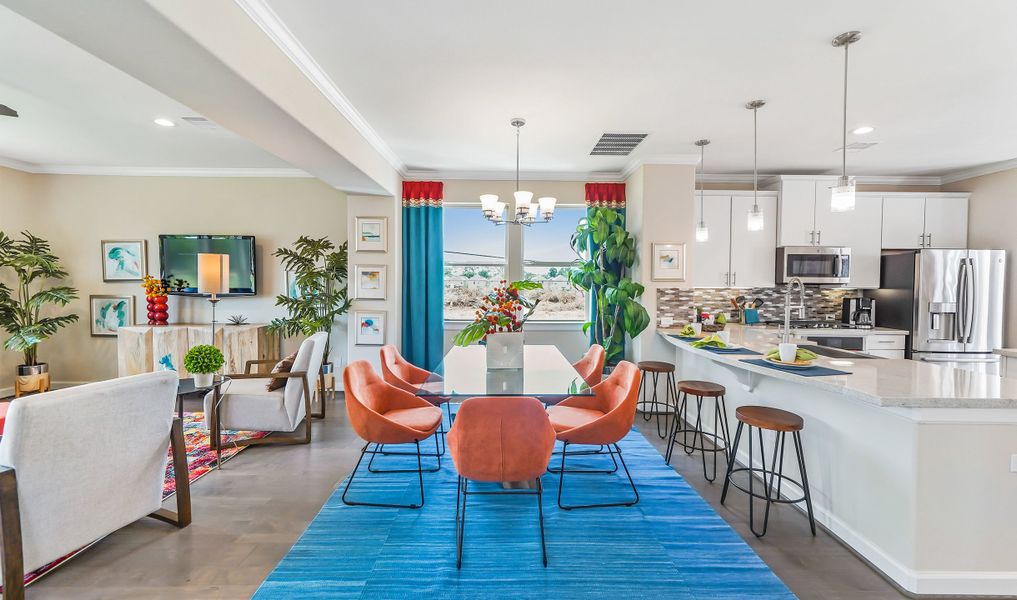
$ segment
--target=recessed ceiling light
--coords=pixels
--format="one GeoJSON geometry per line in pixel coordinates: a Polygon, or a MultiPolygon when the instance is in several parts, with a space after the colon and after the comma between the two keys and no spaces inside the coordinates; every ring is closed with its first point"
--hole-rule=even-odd
{"type": "Polygon", "coordinates": [[[860,126],[852,131],[852,134],[858,135],[862,135],[870,133],[874,131],[874,127],[870,126],[860,126]]]}
{"type": "Polygon", "coordinates": [[[153,122],[158,125],[164,127],[172,127],[176,124],[171,120],[167,118],[156,118],[153,122]]]}

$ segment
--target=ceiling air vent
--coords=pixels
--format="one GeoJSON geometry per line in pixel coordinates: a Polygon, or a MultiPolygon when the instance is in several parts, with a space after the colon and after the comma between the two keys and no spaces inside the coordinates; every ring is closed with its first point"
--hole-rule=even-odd
{"type": "Polygon", "coordinates": [[[600,155],[627,156],[646,138],[648,134],[630,133],[604,133],[595,145],[589,155],[600,155]]]}
{"type": "Polygon", "coordinates": [[[209,130],[217,130],[218,126],[213,122],[202,116],[182,116],[181,120],[189,123],[199,128],[209,130]]]}
{"type": "MultiPolygon", "coordinates": [[[[846,145],[846,150],[849,152],[856,152],[864,150],[874,146],[880,142],[854,142],[846,145]]],[[[841,152],[845,147],[838,147],[833,152],[841,152]]]]}

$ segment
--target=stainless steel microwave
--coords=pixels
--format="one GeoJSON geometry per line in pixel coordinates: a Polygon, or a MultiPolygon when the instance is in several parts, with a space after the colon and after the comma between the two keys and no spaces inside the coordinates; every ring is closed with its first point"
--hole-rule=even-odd
{"type": "Polygon", "coordinates": [[[776,269],[776,280],[778,284],[786,283],[792,278],[796,277],[806,284],[848,284],[850,280],[851,258],[851,249],[842,247],[802,246],[787,246],[777,248],[776,269]]]}

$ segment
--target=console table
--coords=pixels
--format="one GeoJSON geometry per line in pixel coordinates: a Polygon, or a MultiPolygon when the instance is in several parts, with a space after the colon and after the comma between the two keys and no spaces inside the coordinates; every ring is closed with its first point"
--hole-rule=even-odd
{"type": "MultiPolygon", "coordinates": [[[[183,366],[183,359],[188,349],[196,345],[211,343],[211,326],[207,324],[173,324],[160,326],[151,325],[123,326],[119,328],[117,336],[118,376],[124,376],[169,369],[176,370],[181,379],[192,377],[183,366]]],[[[242,373],[248,360],[278,359],[280,355],[280,338],[268,332],[267,324],[246,324],[242,325],[216,325],[215,345],[222,350],[225,358],[224,373],[242,373]]]]}

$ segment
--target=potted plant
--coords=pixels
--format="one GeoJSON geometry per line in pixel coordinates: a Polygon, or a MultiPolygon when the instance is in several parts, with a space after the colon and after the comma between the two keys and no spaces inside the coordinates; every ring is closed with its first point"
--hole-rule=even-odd
{"type": "Polygon", "coordinates": [[[348,297],[348,243],[344,242],[337,247],[326,237],[317,239],[300,236],[291,248],[279,248],[272,254],[281,259],[282,268],[292,274],[295,293],[279,294],[276,299],[276,306],[286,307],[288,317],[273,319],[269,325],[269,331],[288,337],[299,335],[309,336],[319,332],[328,333],[324,354],[326,363],[330,357],[332,329],[337,318],[348,312],[351,302],[348,297]]]}
{"type": "Polygon", "coordinates": [[[49,304],[64,306],[77,298],[77,289],[66,286],[45,287],[43,283],[46,279],[60,280],[69,275],[61,268],[58,258],[51,253],[48,242],[25,231],[17,241],[0,231],[0,267],[7,267],[13,270],[18,281],[14,289],[0,282],[0,324],[10,335],[3,345],[7,349],[23,352],[25,362],[17,367],[18,386],[21,391],[44,390],[48,388],[49,369],[47,363],[39,362],[37,352],[39,343],[53,335],[60,329],[78,320],[78,316],[74,314],[43,316],[42,309],[49,304]]]}
{"type": "Polygon", "coordinates": [[[475,313],[475,320],[456,335],[453,341],[456,345],[467,346],[478,341],[487,344],[487,367],[493,369],[509,369],[522,368],[523,352],[523,326],[539,304],[539,300],[532,302],[527,299],[519,292],[543,288],[541,283],[529,281],[517,281],[507,284],[503,279],[500,285],[482,299],[481,306],[475,313]]]}
{"type": "Polygon", "coordinates": [[[218,348],[212,345],[198,345],[189,349],[184,358],[184,368],[193,375],[196,388],[212,387],[214,375],[225,363],[223,354],[218,348]]]}
{"type": "Polygon", "coordinates": [[[592,341],[605,347],[607,364],[616,364],[623,357],[625,336],[635,337],[649,325],[650,319],[646,310],[636,301],[644,293],[644,287],[627,276],[636,261],[635,238],[625,228],[624,215],[610,208],[594,208],[589,211],[588,218],[580,223],[570,242],[579,258],[567,276],[574,287],[590,294],[593,310],[592,319],[584,324],[583,331],[588,334],[592,329],[592,341]]]}

